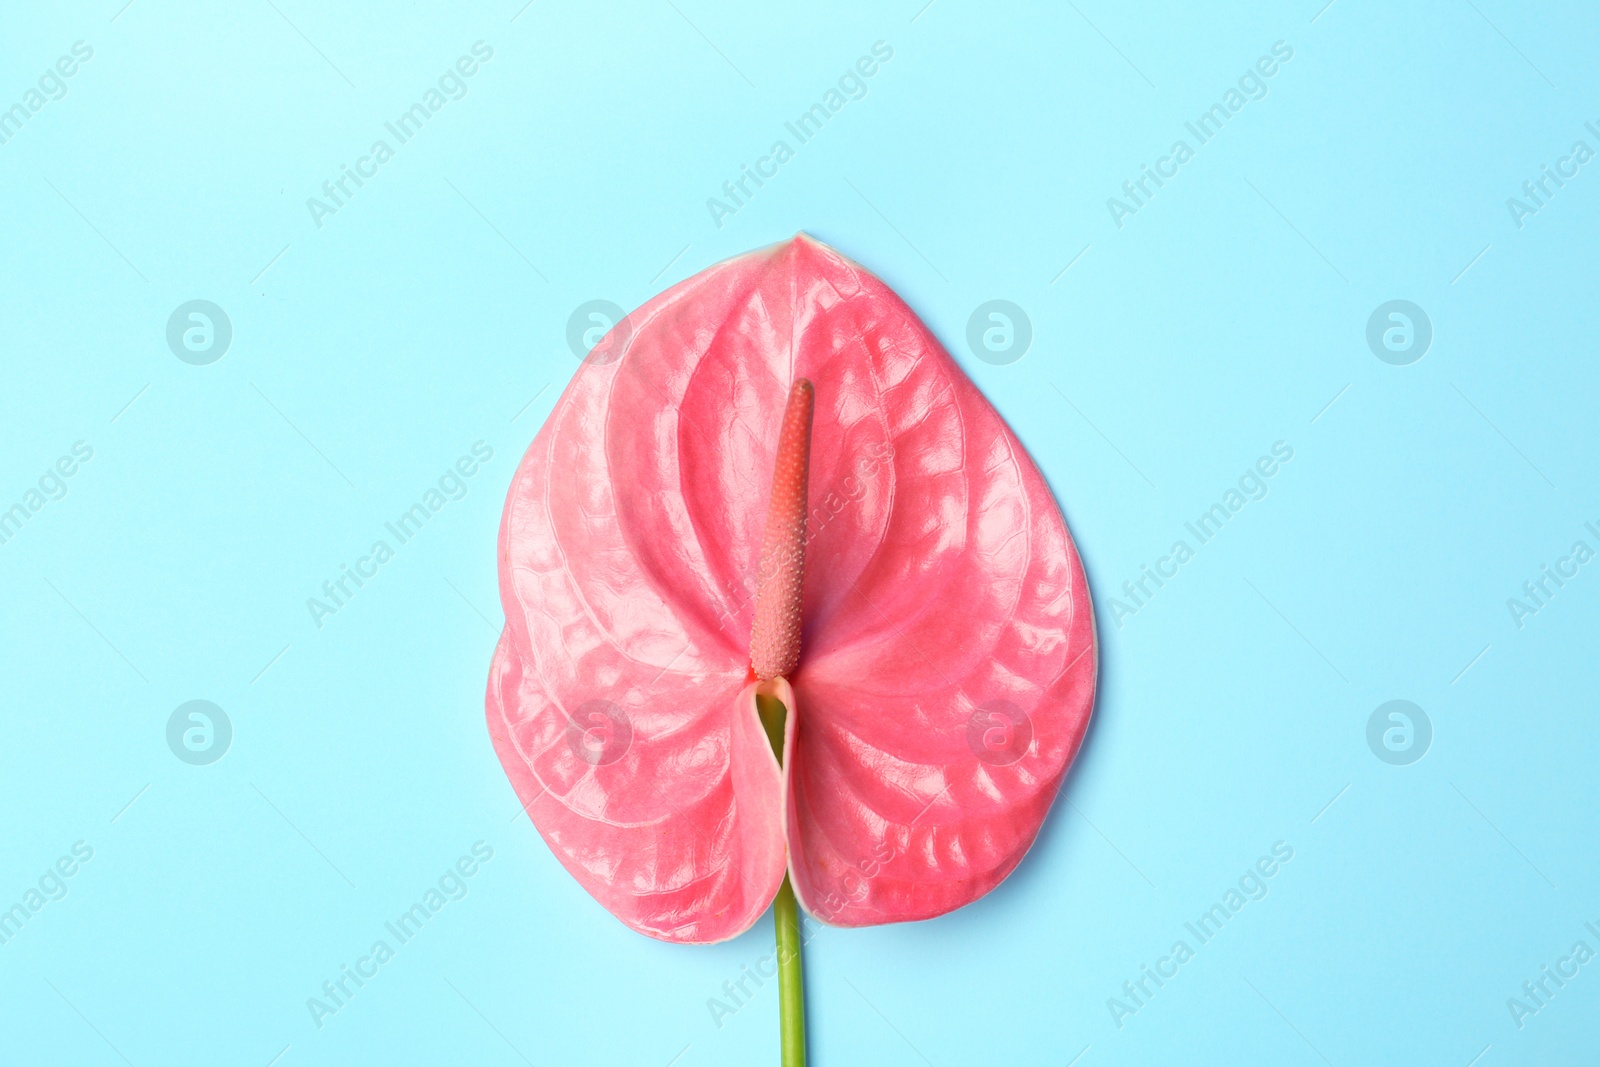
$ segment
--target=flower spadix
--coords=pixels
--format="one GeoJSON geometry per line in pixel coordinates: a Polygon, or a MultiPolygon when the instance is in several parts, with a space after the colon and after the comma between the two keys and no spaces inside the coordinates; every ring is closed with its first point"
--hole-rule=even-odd
{"type": "Polygon", "coordinates": [[[614,331],[610,359],[582,365],[523,458],[508,494],[500,532],[499,571],[506,623],[491,666],[486,709],[493,745],[525,808],[557,859],[605,907],[633,929],[672,942],[713,942],[741,934],[770,906],[787,869],[800,904],[820,920],[845,927],[929,918],[975,900],[1004,879],[1030,847],[1089,724],[1097,668],[1092,612],[1081,564],[1052,493],[1012,432],[912,312],[880,280],[825,246],[804,236],[718,264],[647,302],[614,331]],[[786,706],[781,765],[756,712],[757,690],[786,706]]]}

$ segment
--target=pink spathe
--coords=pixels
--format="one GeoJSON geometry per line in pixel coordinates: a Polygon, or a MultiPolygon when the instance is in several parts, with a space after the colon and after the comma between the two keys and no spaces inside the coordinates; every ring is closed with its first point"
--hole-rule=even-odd
{"type": "Polygon", "coordinates": [[[827,247],[804,236],[712,266],[632,312],[621,356],[581,367],[526,453],[508,494],[500,534],[499,570],[506,625],[492,662],[487,697],[488,731],[514,788],[554,855],[598,901],[631,928],[666,941],[705,943],[746,931],[771,904],[787,867],[801,906],[832,925],[859,926],[934,917],[981,897],[1010,873],[1031,845],[1088,727],[1097,673],[1092,609],[1080,560],[1049,488],[1008,427],[908,307],[881,281],[827,247]],[[751,639],[777,452],[789,394],[800,378],[813,385],[799,665],[762,687],[789,708],[781,769],[757,716],[751,639]]]}

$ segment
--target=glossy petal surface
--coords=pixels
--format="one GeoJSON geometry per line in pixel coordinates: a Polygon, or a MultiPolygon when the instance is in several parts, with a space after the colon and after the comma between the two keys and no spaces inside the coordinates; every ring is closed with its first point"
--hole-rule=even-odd
{"type": "Polygon", "coordinates": [[[976,899],[1006,877],[1030,846],[1089,723],[1096,665],[1092,612],[1082,568],[1053,496],[1014,435],[904,303],[871,274],[815,241],[802,237],[716,265],[648,302],[619,327],[620,357],[582,366],[527,452],[509,492],[500,537],[501,592],[507,620],[490,673],[487,720],[498,754],[532,819],[560,861],[610,911],[639,931],[671,941],[718,941],[746,930],[771,902],[788,863],[801,905],[828,923],[862,925],[931,917],[976,899]],[[754,589],[780,423],[791,384],[800,377],[815,384],[801,661],[779,692],[792,709],[781,773],[755,714],[750,644],[754,589]]]}

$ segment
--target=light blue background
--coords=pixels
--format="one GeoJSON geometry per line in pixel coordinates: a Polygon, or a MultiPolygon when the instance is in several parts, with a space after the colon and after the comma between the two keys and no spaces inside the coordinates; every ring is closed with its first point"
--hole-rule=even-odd
{"type": "Polygon", "coordinates": [[[15,102],[78,39],[95,55],[0,151],[1,507],[10,507],[78,440],[95,454],[0,552],[3,598],[0,907],[10,906],[80,839],[95,855],[0,951],[0,1062],[26,1064],[626,1063],[659,1066],[776,1062],[774,987],[717,1028],[706,1002],[771,947],[770,922],[716,948],[668,947],[627,931],[569,879],[519,811],[481,723],[484,674],[499,625],[493,538],[516,462],[578,363],[564,342],[569,313],[591,298],[632,306],[717,260],[805,229],[877,271],[920,312],[1026,442],[1058,492],[1097,594],[1103,684],[1090,737],[1032,855],[990,898],[933,923],[817,934],[806,950],[812,1059],[821,1064],[1569,1064],[1600,1054],[1600,961],[1517,1027],[1506,1002],[1600,922],[1595,655],[1600,565],[1592,562],[1519,629],[1505,602],[1600,521],[1595,420],[1600,162],[1591,163],[1519,230],[1505,203],[1600,121],[1593,8],[1490,0],[1391,5],[1362,0],[1206,5],[892,3],[763,6],[706,2],[367,5],[6,2],[0,22],[0,108],[15,102]],[[305,603],[479,439],[495,457],[338,615],[314,626],[305,603]],[[480,839],[495,853],[453,902],[319,1030],[305,1004],[480,839]],[[479,39],[494,57],[342,210],[315,227],[305,203],[479,39]],[[716,226],[705,203],[880,39],[895,57],[733,217],[716,226]],[[1294,58],[1120,230],[1105,204],[1279,40],[1294,58]],[[1279,840],[1294,860],[1121,1029],[1106,1005],[1279,840]],[[1110,601],[1279,440],[1295,457],[1164,589],[1118,627],[1110,601]],[[1431,750],[1409,767],[1381,763],[1365,741],[1368,716],[1389,699],[1414,700],[1433,722],[1431,750]],[[235,335],[219,363],[192,367],[166,347],[167,316],[196,297],[224,307],[235,335]],[[981,363],[964,343],[972,309],[997,297],[1025,308],[1035,339],[1018,363],[981,363]],[[167,717],[191,698],[224,707],[235,736],[219,763],[191,767],[167,748],[167,717]],[[1424,359],[1392,367],[1366,346],[1367,317],[1391,298],[1419,303],[1435,328],[1424,359]]]}

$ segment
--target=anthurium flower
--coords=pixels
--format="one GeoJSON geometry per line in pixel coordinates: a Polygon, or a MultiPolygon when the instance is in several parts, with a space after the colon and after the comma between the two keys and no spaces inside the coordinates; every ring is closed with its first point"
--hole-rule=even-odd
{"type": "Polygon", "coordinates": [[[486,712],[495,750],[533,822],[559,861],[605,908],[633,929],[662,940],[706,944],[742,934],[775,900],[787,874],[802,907],[830,925],[861,926],[934,917],[982,897],[1014,869],[1033,842],[1089,723],[1096,673],[1094,621],[1083,569],[1054,497],[1017,438],[911,310],[868,271],[806,236],[720,263],[662,293],[620,322],[582,365],[527,451],[508,493],[499,537],[499,572],[506,624],[491,665],[486,712]],[[782,735],[770,742],[758,704],[781,715],[782,735]]]}

